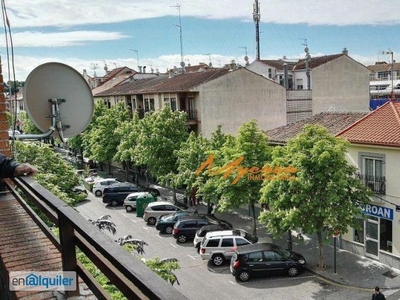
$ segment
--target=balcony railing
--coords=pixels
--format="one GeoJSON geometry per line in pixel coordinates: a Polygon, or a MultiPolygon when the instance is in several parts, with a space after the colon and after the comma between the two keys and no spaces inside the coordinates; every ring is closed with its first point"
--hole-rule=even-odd
{"type": "MultiPolygon", "coordinates": [[[[150,269],[138,259],[133,259],[131,254],[99,230],[76,211],[29,177],[12,179],[21,192],[16,192],[15,188],[8,184],[6,185],[15,198],[60,252],[62,260],[63,271],[76,271],[78,276],[80,276],[98,299],[111,299],[107,293],[83,265],[77,259],[75,248],[79,248],[121,292],[128,299],[187,299],[186,297],[150,269]],[[21,195],[23,194],[59,228],[60,238],[57,238],[25,201],[21,195]]],[[[71,296],[75,296],[76,292],[72,292],[71,296]]]]}
{"type": "Polygon", "coordinates": [[[182,110],[180,111],[185,111],[187,114],[187,119],[189,122],[192,121],[198,121],[198,113],[197,109],[184,109],[186,110],[182,110]]]}
{"type": "Polygon", "coordinates": [[[381,195],[385,195],[386,193],[386,181],[385,177],[367,176],[369,175],[362,174],[358,174],[358,178],[362,181],[364,185],[368,187],[376,194],[381,195]]]}

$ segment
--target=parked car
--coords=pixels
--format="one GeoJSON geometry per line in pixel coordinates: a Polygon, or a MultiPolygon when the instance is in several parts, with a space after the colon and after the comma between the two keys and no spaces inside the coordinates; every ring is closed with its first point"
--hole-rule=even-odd
{"type": "Polygon", "coordinates": [[[180,211],[182,211],[182,209],[170,202],[166,201],[156,201],[158,202],[149,203],[144,212],[143,218],[145,222],[146,222],[150,225],[155,225],[157,220],[157,217],[163,215],[172,213],[180,211]]]}
{"type": "Polygon", "coordinates": [[[132,183],[116,183],[111,185],[110,185],[104,189],[103,193],[102,202],[107,204],[111,204],[112,206],[123,205],[123,203],[126,197],[130,194],[136,192],[142,192],[143,190],[138,186],[132,183]]]}
{"type": "MultiPolygon", "coordinates": [[[[233,229],[235,230],[216,231],[207,233],[203,239],[201,243],[200,250],[200,256],[204,259],[211,260],[215,266],[219,266],[223,264],[225,260],[229,260],[235,252],[236,248],[241,246],[258,243],[259,237],[254,236],[243,230],[239,229],[233,229]]],[[[264,238],[262,242],[272,242],[272,238],[264,238]]]]}
{"type": "Polygon", "coordinates": [[[74,187],[73,187],[72,191],[77,194],[83,194],[87,195],[88,193],[85,187],[81,185],[79,185],[74,187]]]}
{"type": "Polygon", "coordinates": [[[212,218],[206,215],[193,215],[187,216],[182,218],[176,222],[174,226],[173,233],[174,238],[176,238],[178,243],[184,243],[190,239],[194,239],[195,235],[198,230],[204,226],[214,224],[220,224],[222,223],[231,225],[230,223],[223,220],[220,220],[216,218],[212,218]]]}
{"type": "Polygon", "coordinates": [[[96,197],[98,197],[102,196],[104,189],[109,186],[116,183],[122,183],[122,181],[121,181],[116,178],[107,178],[105,179],[101,179],[95,182],[94,186],[93,187],[93,193],[94,193],[96,197]]]}
{"type": "Polygon", "coordinates": [[[300,254],[293,251],[289,251],[271,243],[256,243],[256,244],[239,247],[233,255],[230,262],[230,270],[232,275],[237,279],[241,281],[247,281],[252,277],[265,276],[275,274],[287,274],[290,276],[297,276],[302,271],[303,271],[306,265],[306,259],[300,254]]]}
{"type": "Polygon", "coordinates": [[[200,251],[200,246],[203,239],[205,235],[209,232],[219,231],[232,229],[232,226],[228,224],[224,223],[219,223],[221,224],[216,224],[208,225],[201,227],[196,233],[193,242],[195,248],[196,248],[199,254],[200,251]]]}
{"type": "Polygon", "coordinates": [[[146,199],[152,202],[155,201],[155,198],[153,194],[148,192],[134,192],[134,193],[127,194],[129,195],[125,198],[123,205],[128,213],[129,212],[130,212],[137,207],[137,199],[139,198],[146,199]]]}
{"type": "Polygon", "coordinates": [[[197,214],[197,210],[193,211],[187,211],[181,210],[183,211],[177,211],[176,213],[158,216],[157,219],[155,226],[156,224],[156,229],[160,231],[160,233],[164,233],[171,234],[174,226],[177,221],[186,216],[197,214]]]}

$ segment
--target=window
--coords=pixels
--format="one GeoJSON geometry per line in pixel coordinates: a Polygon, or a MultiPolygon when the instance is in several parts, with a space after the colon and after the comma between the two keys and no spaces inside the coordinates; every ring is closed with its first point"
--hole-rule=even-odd
{"type": "Polygon", "coordinates": [[[372,153],[360,153],[361,161],[360,160],[361,170],[360,178],[363,182],[367,186],[376,194],[386,194],[385,175],[385,156],[380,154],[372,153]]]}
{"type": "Polygon", "coordinates": [[[165,205],[165,210],[170,211],[175,211],[176,209],[176,207],[174,206],[169,205],[165,205]]]}
{"type": "Polygon", "coordinates": [[[150,101],[149,106],[151,111],[155,111],[155,103],[154,99],[151,98],[150,101]]]}
{"type": "Polygon", "coordinates": [[[241,246],[250,244],[248,241],[242,238],[237,238],[236,240],[236,244],[237,246],[241,246]]]}
{"type": "Polygon", "coordinates": [[[171,98],[171,109],[172,111],[176,111],[177,109],[177,105],[176,98],[171,98]]]}
{"type": "Polygon", "coordinates": [[[381,71],[379,72],[378,73],[378,78],[381,79],[389,79],[390,72],[388,71],[381,71]]]}
{"type": "Polygon", "coordinates": [[[150,108],[149,106],[149,102],[148,99],[144,99],[144,103],[145,107],[144,108],[145,112],[148,112],[150,108]]]}
{"type": "Polygon", "coordinates": [[[272,69],[270,68],[268,68],[268,78],[272,78],[272,69]]]}
{"type": "Polygon", "coordinates": [[[182,227],[183,228],[191,228],[196,227],[196,221],[188,221],[190,222],[185,222],[182,227]]]}
{"type": "Polygon", "coordinates": [[[364,244],[364,220],[361,218],[357,220],[360,229],[354,229],[353,240],[353,241],[364,244]]]}
{"type": "Polygon", "coordinates": [[[274,261],[276,260],[275,253],[272,251],[264,251],[264,256],[266,261],[274,261]]]}
{"type": "Polygon", "coordinates": [[[208,242],[206,247],[218,247],[219,245],[219,243],[220,239],[210,239],[208,242]]]}
{"type": "Polygon", "coordinates": [[[248,254],[247,261],[250,262],[259,262],[263,261],[262,252],[258,251],[257,252],[253,252],[248,254]]]}
{"type": "Polygon", "coordinates": [[[153,206],[152,209],[154,211],[161,211],[166,210],[164,208],[166,207],[163,205],[156,205],[158,206],[153,206]]]}
{"type": "Polygon", "coordinates": [[[233,239],[234,238],[225,238],[222,240],[221,247],[232,247],[234,246],[233,239]]]}

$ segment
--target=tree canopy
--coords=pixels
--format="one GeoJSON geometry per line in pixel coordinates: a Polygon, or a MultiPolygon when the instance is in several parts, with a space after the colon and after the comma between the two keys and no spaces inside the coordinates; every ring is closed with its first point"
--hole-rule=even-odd
{"type": "Polygon", "coordinates": [[[264,181],[262,189],[262,197],[261,202],[268,204],[269,210],[261,213],[259,220],[266,225],[270,232],[276,234],[281,234],[286,231],[300,228],[305,234],[317,234],[319,246],[319,267],[323,268],[323,232],[328,238],[336,230],[342,233],[347,233],[348,226],[357,227],[357,218],[361,216],[364,205],[369,202],[368,195],[368,190],[356,176],[356,168],[348,163],[346,159],[346,150],[348,143],[344,140],[330,135],[326,128],[314,125],[306,125],[301,134],[287,142],[286,146],[277,148],[273,150],[271,169],[275,170],[269,180],[264,181]]]}

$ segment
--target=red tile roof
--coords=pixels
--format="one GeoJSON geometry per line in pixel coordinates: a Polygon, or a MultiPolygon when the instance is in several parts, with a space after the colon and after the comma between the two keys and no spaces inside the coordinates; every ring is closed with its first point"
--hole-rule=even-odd
{"type": "Polygon", "coordinates": [[[312,124],[324,126],[333,136],[352,124],[359,120],[363,117],[369,113],[367,112],[322,112],[311,117],[289,124],[285,126],[278,127],[267,131],[265,133],[269,138],[269,143],[281,144],[285,144],[287,140],[295,137],[302,131],[303,127],[307,124],[312,124]]]}
{"type": "MultiPolygon", "coordinates": [[[[368,65],[367,67],[371,70],[375,72],[390,71],[391,71],[391,64],[389,64],[385,62],[378,62],[374,64],[376,65],[368,65]]],[[[393,70],[396,71],[400,70],[400,63],[394,63],[393,66],[393,70]]]]}
{"type": "Polygon", "coordinates": [[[288,66],[289,71],[290,70],[294,67],[296,63],[292,62],[287,62],[281,59],[277,60],[260,60],[260,62],[264,64],[272,67],[278,70],[283,70],[284,68],[284,66],[285,62],[288,66]]]}
{"type": "Polygon", "coordinates": [[[352,143],[387,146],[400,147],[400,102],[391,102],[389,101],[379,108],[358,121],[351,126],[336,135],[346,139],[352,143]]]}

